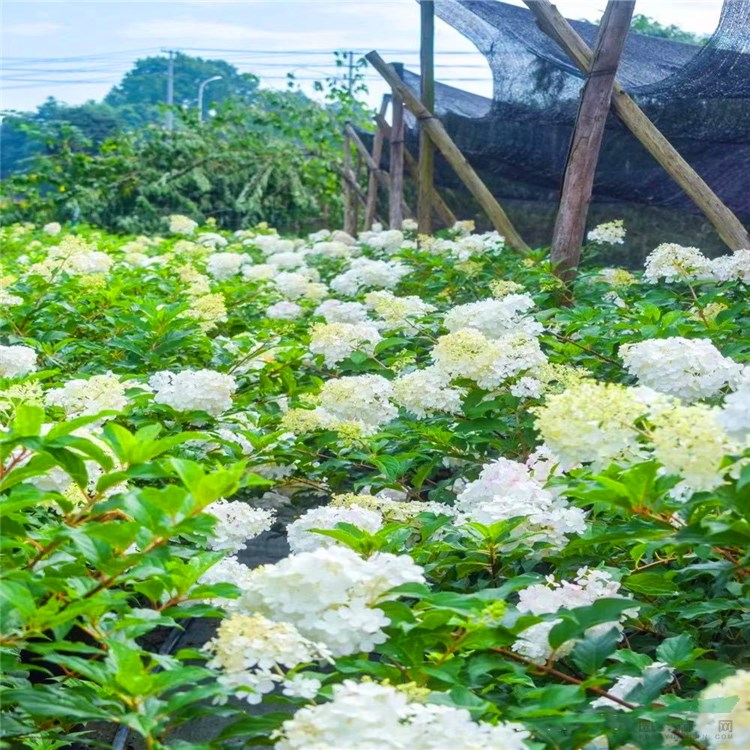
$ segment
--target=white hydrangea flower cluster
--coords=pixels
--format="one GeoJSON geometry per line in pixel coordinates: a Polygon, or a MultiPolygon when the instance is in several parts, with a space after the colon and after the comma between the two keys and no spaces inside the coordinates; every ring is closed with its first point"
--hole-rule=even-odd
{"type": "Polygon", "coordinates": [[[183,215],[173,214],[168,217],[169,223],[169,231],[174,234],[186,235],[188,236],[193,234],[198,227],[197,222],[183,215]]]}
{"type": "Polygon", "coordinates": [[[661,339],[652,339],[620,346],[620,356],[627,370],[638,379],[639,384],[690,402],[715,395],[725,386],[736,383],[741,371],[741,365],[722,355],[710,341],[705,339],[687,339],[680,336],[661,339]]]}
{"type": "Polygon", "coordinates": [[[285,300],[276,303],[268,307],[265,312],[266,316],[270,319],[281,320],[287,320],[291,321],[300,318],[303,314],[303,309],[298,303],[285,300]]]}
{"type": "Polygon", "coordinates": [[[46,395],[45,401],[48,406],[57,406],[64,410],[68,418],[72,418],[97,414],[103,411],[122,411],[128,403],[128,399],[125,393],[125,384],[121,383],[118,377],[111,373],[97,375],[87,379],[75,379],[67,381],[62,387],[50,390],[46,395]]]}
{"type": "Polygon", "coordinates": [[[318,406],[312,411],[294,410],[296,416],[302,411],[311,421],[309,426],[301,431],[323,427],[333,429],[350,428],[362,435],[371,435],[376,433],[379,427],[395,418],[398,412],[390,401],[392,394],[392,383],[381,376],[370,374],[357,376],[347,376],[326,381],[317,397],[318,406]]]}
{"type": "Polygon", "coordinates": [[[297,244],[294,240],[280,238],[274,229],[271,233],[254,235],[246,239],[242,244],[252,246],[257,248],[267,257],[280,252],[289,252],[294,251],[297,244]]]}
{"type": "Polygon", "coordinates": [[[474,722],[466,709],[411,700],[406,691],[389,685],[366,681],[360,682],[348,680],[333,686],[333,699],[325,704],[304,707],[283,724],[276,737],[275,750],[375,750],[446,750],[527,750],[526,740],[530,735],[521,724],[474,722]]]}
{"type": "Polygon", "coordinates": [[[619,287],[629,286],[638,282],[637,278],[631,273],[625,269],[621,268],[602,268],[593,279],[594,281],[606,283],[612,286],[619,287]]]}
{"type": "Polygon", "coordinates": [[[369,231],[363,232],[358,235],[358,239],[360,244],[366,245],[375,250],[381,250],[386,253],[392,255],[397,253],[403,249],[415,247],[415,243],[405,239],[404,234],[401,230],[396,229],[382,230],[378,231],[369,231]]]}
{"type": "Polygon", "coordinates": [[[164,404],[180,412],[199,410],[216,417],[229,409],[232,404],[232,396],[238,386],[233,376],[206,369],[199,370],[184,370],[177,373],[166,371],[160,371],[151,376],[148,382],[149,387],[154,391],[154,402],[164,404]]]}
{"type": "Polygon", "coordinates": [[[5,307],[14,307],[23,304],[23,298],[17,295],[11,294],[0,282],[0,308],[5,307]]]}
{"type": "Polygon", "coordinates": [[[246,263],[241,268],[241,274],[244,279],[250,281],[265,281],[273,279],[278,273],[278,268],[270,264],[265,263],[257,264],[246,263]]]}
{"type": "Polygon", "coordinates": [[[735,391],[726,396],[720,413],[717,418],[720,423],[733,439],[746,444],[750,439],[750,367],[746,366],[737,381],[735,391]]]}
{"type": "MultiPolygon", "coordinates": [[[[613,686],[607,689],[608,694],[627,702],[627,697],[632,691],[641,686],[647,678],[657,676],[663,673],[668,673],[669,677],[668,682],[672,682],[674,669],[663,662],[656,661],[645,667],[641,675],[637,676],[626,675],[619,678],[613,686]]],[[[592,701],[591,706],[594,708],[601,707],[624,711],[631,710],[621,704],[604,696],[592,701]]]]}
{"type": "MultiPolygon", "coordinates": [[[[229,583],[235,585],[240,591],[244,589],[252,573],[252,569],[239,561],[237,557],[229,555],[220,560],[202,574],[198,581],[198,585],[211,585],[229,583]]],[[[236,598],[214,597],[211,600],[212,605],[222,609],[228,613],[238,612],[240,601],[236,598]]]]}
{"type": "MultiPolygon", "coordinates": [[[[219,683],[250,704],[260,704],[264,695],[271,692],[280,684],[286,684],[285,671],[294,669],[300,666],[327,660],[329,656],[324,646],[304,638],[295,627],[288,623],[273,621],[259,615],[234,614],[221,622],[214,637],[204,645],[204,649],[211,657],[206,666],[222,671],[219,683]]],[[[317,680],[309,677],[308,694],[300,697],[313,698],[322,684],[317,680]]],[[[298,686],[294,694],[300,695],[298,686]]],[[[295,688],[294,681],[290,687],[295,688]]]]}
{"type": "Polygon", "coordinates": [[[461,230],[450,239],[444,239],[429,237],[420,237],[422,248],[433,254],[448,254],[460,261],[467,261],[476,256],[480,256],[490,252],[501,251],[504,246],[504,238],[495,231],[485,233],[480,235],[461,230]]]}
{"type": "Polygon", "coordinates": [[[750,249],[741,249],[728,256],[721,256],[710,261],[712,277],[718,282],[741,281],[746,284],[750,284],[750,249]]]}
{"type": "Polygon", "coordinates": [[[348,270],[333,278],[330,283],[331,289],[340,294],[348,296],[354,296],[360,291],[367,288],[384,289],[392,289],[396,287],[402,278],[412,271],[410,267],[398,261],[391,261],[373,260],[365,258],[355,258],[350,262],[348,270]]]}
{"type": "Polygon", "coordinates": [[[400,406],[411,412],[418,418],[424,418],[440,412],[452,414],[462,413],[462,400],[466,392],[463,388],[451,387],[449,377],[436,367],[432,366],[405,374],[392,381],[393,400],[400,406]]]}
{"type": "Polygon", "coordinates": [[[609,222],[600,224],[588,232],[587,237],[587,241],[599,244],[624,244],[626,232],[623,220],[620,219],[609,222]]]}
{"type": "Polygon", "coordinates": [[[241,253],[229,252],[212,253],[207,259],[206,264],[206,271],[215,281],[223,281],[231,278],[239,274],[243,265],[249,261],[249,257],[241,253]]]}
{"type": "Polygon", "coordinates": [[[99,251],[93,243],[88,243],[82,238],[67,234],[63,239],[60,244],[49,248],[46,259],[40,263],[33,264],[29,269],[29,273],[43,275],[47,280],[51,279],[61,272],[74,276],[101,275],[109,272],[114,262],[113,258],[106,253],[99,251]]]}
{"type": "Polygon", "coordinates": [[[390,623],[383,611],[377,607],[378,603],[394,597],[387,592],[403,583],[424,583],[423,570],[407,555],[398,556],[387,553],[376,553],[366,560],[348,548],[339,546],[328,546],[288,557],[278,563],[257,568],[248,576],[239,605],[242,611],[260,615],[295,626],[302,636],[326,645],[335,657],[369,651],[388,638],[382,629],[390,623]]]}
{"type": "Polygon", "coordinates": [[[315,355],[322,355],[325,363],[328,367],[332,367],[352,354],[358,351],[371,356],[374,352],[376,346],[382,339],[378,329],[371,323],[330,323],[313,325],[311,329],[311,340],[309,346],[310,352],[315,355]]]}
{"type": "Polygon", "coordinates": [[[210,248],[214,250],[218,248],[225,248],[228,244],[228,240],[220,234],[213,232],[203,232],[196,237],[195,242],[199,244],[210,248]]]}
{"type": "Polygon", "coordinates": [[[525,371],[545,364],[547,360],[536,338],[523,333],[513,333],[494,339],[489,339],[480,331],[474,328],[464,328],[440,337],[432,351],[432,356],[436,369],[451,379],[461,378],[475,381],[479,387],[490,390],[525,371]]]}
{"type": "Polygon", "coordinates": [[[275,275],[273,281],[278,292],[287,299],[296,300],[302,298],[314,300],[320,300],[327,296],[328,292],[326,285],[319,282],[319,276],[314,269],[305,268],[292,272],[281,272],[275,275]]]}
{"type": "Polygon", "coordinates": [[[274,512],[269,510],[254,508],[242,501],[229,501],[225,499],[221,499],[210,504],[203,510],[218,519],[208,543],[209,548],[215,550],[225,550],[232,554],[245,548],[249,540],[270,529],[274,521],[274,512]]]}
{"type": "MultiPolygon", "coordinates": [[[[546,584],[535,584],[519,591],[518,611],[535,615],[553,614],[562,609],[571,609],[588,606],[603,598],[624,598],[619,593],[620,585],[607,571],[594,569],[583,568],[578,570],[574,581],[556,581],[553,575],[546,578],[546,584]]],[[[548,636],[553,627],[562,620],[558,619],[537,623],[522,631],[511,649],[537,663],[543,663],[551,659],[560,658],[570,653],[576,644],[575,640],[566,641],[555,650],[550,646],[548,636]]],[[[596,637],[605,633],[614,628],[623,631],[622,621],[635,614],[637,608],[623,612],[619,621],[599,624],[585,631],[584,637],[596,637]]]]}
{"type": "Polygon", "coordinates": [[[585,514],[581,509],[569,505],[565,498],[557,497],[532,478],[529,468],[525,465],[505,458],[500,458],[483,467],[478,479],[468,484],[458,495],[454,509],[458,514],[458,523],[475,522],[487,525],[516,517],[524,517],[523,523],[512,531],[514,539],[523,536],[526,543],[531,544],[540,541],[548,543],[552,549],[560,549],[568,543],[570,534],[581,534],[586,530],[585,514]]]}
{"type": "Polygon", "coordinates": [[[348,258],[357,254],[359,250],[346,243],[341,241],[331,240],[315,241],[312,239],[313,235],[310,235],[310,239],[313,244],[311,250],[311,254],[319,255],[328,258],[348,258]]]}
{"type": "Polygon", "coordinates": [[[461,329],[470,328],[476,329],[489,339],[497,339],[510,334],[524,333],[530,336],[538,336],[544,328],[539,323],[526,313],[534,307],[534,300],[528,294],[511,294],[499,299],[487,299],[457,306],[448,311],[444,319],[444,326],[450,332],[455,332],[461,329]]]}
{"type": "Polygon", "coordinates": [[[644,279],[652,284],[662,280],[669,282],[711,278],[711,263],[698,248],[681,246],[674,243],[662,243],[646,257],[644,279]]]}
{"type": "Polygon", "coordinates": [[[750,745],[750,670],[738,670],[736,673],[706,688],[700,695],[700,711],[696,719],[696,729],[712,750],[746,750],[750,745]],[[718,731],[720,720],[727,722],[732,730],[723,732],[718,731]]]}
{"type": "Polygon", "coordinates": [[[37,370],[37,355],[33,348],[21,345],[4,346],[0,345],[0,377],[9,378],[21,377],[37,370]]]}
{"type": "Polygon", "coordinates": [[[679,475],[683,480],[675,489],[678,495],[715,489],[723,483],[726,471],[721,468],[723,457],[733,449],[732,442],[720,423],[720,412],[719,408],[702,405],[683,406],[678,404],[669,409],[657,411],[652,418],[654,426],[650,436],[654,457],[661,463],[665,473],[679,475]]]}
{"type": "Polygon", "coordinates": [[[365,305],[377,315],[382,321],[382,327],[389,331],[403,330],[406,334],[416,332],[413,321],[423,317],[430,313],[435,311],[435,307],[423,301],[420,297],[412,295],[404,297],[394,295],[390,292],[381,290],[368,293],[365,298],[365,305]]]}
{"type": "Polygon", "coordinates": [[[276,267],[279,269],[290,270],[298,269],[306,265],[305,255],[308,253],[300,251],[301,252],[279,252],[268,256],[267,263],[276,267]]]}
{"type": "MultiPolygon", "coordinates": [[[[217,327],[218,323],[227,321],[228,313],[224,295],[220,293],[214,293],[212,294],[204,294],[193,297],[191,300],[189,309],[183,313],[184,317],[190,318],[197,321],[201,330],[206,333],[217,327]]],[[[193,287],[188,290],[188,294],[196,288],[193,287]]]]}
{"type": "Polygon", "coordinates": [[[454,512],[452,507],[439,502],[406,500],[406,494],[390,490],[382,490],[376,495],[347,493],[333,496],[330,506],[343,508],[354,507],[371,510],[378,513],[385,522],[405,522],[424,512],[452,516],[454,512]]]}
{"type": "Polygon", "coordinates": [[[559,459],[562,467],[566,469],[580,463],[591,463],[596,467],[605,467],[611,462],[635,454],[638,448],[638,433],[634,425],[635,421],[649,410],[638,397],[638,392],[621,385],[584,380],[580,383],[569,387],[561,393],[548,395],[544,404],[532,410],[536,417],[535,426],[540,432],[545,444],[559,459]]]}
{"type": "Polygon", "coordinates": [[[368,310],[362,303],[356,302],[345,302],[335,299],[328,299],[319,304],[314,313],[316,316],[323,317],[327,323],[341,323],[356,324],[368,321],[368,310]]]}
{"type": "Polygon", "coordinates": [[[307,511],[299,518],[287,526],[287,539],[292,553],[310,552],[320,547],[327,547],[337,543],[335,539],[316,533],[311,529],[319,529],[332,530],[340,523],[350,524],[370,533],[375,533],[383,526],[382,514],[356,505],[346,507],[326,506],[311,509],[307,511]]]}
{"type": "Polygon", "coordinates": [[[42,231],[46,234],[52,236],[59,234],[62,230],[61,224],[57,222],[50,222],[42,226],[42,231]]]}

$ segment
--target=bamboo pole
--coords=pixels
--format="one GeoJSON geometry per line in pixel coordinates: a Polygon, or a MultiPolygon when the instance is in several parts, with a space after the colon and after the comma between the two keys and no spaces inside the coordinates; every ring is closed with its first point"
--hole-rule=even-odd
{"type": "Polygon", "coordinates": [[[596,168],[611,100],[615,76],[629,28],[636,0],[609,0],[600,24],[590,71],[583,90],[564,176],[562,192],[554,229],[550,258],[555,273],[566,282],[574,278],[579,263],[596,168]]]}
{"type": "MultiPolygon", "coordinates": [[[[377,168],[376,163],[357,133],[350,123],[345,123],[345,129],[358,152],[359,156],[363,159],[371,175],[375,174],[378,185],[383,189],[387,190],[389,185],[388,172],[384,170],[377,168]]],[[[402,212],[405,217],[410,217],[414,215],[409,208],[405,200],[402,200],[402,212]]],[[[370,198],[369,192],[367,198],[368,202],[370,198]]]]}
{"type": "MultiPolygon", "coordinates": [[[[404,101],[397,89],[392,87],[392,136],[390,140],[390,188],[389,211],[389,225],[391,229],[401,229],[403,221],[403,214],[402,207],[403,203],[404,147],[404,101]]],[[[392,66],[399,83],[403,73],[403,64],[396,63],[392,66]]]]}
{"type": "MultiPolygon", "coordinates": [[[[746,229],[735,215],[677,151],[630,97],[619,83],[615,80],[611,106],[624,124],[708,218],[723,241],[734,251],[750,247],[750,237],[746,229]]],[[[583,40],[549,0],[523,0],[534,14],[541,29],[557,42],[583,72],[591,70],[592,52],[583,40]]]]}
{"type": "MultiPolygon", "coordinates": [[[[420,0],[421,37],[420,50],[420,92],[421,102],[427,110],[434,111],[435,99],[434,60],[434,0],[420,0]]],[[[430,234],[432,230],[432,197],[434,193],[434,148],[431,140],[422,123],[420,123],[419,134],[419,165],[417,217],[419,232],[423,234],[430,234]]]]}
{"type": "MultiPolygon", "coordinates": [[[[433,185],[432,205],[436,214],[447,227],[453,226],[456,222],[457,218],[440,194],[437,189],[433,185]]],[[[416,183],[419,179],[418,164],[417,160],[405,146],[404,153],[405,165],[410,175],[416,183]]],[[[382,115],[376,115],[375,120],[386,139],[390,140],[391,134],[390,126],[382,115]]]]}
{"type": "MultiPolygon", "coordinates": [[[[370,171],[368,180],[367,199],[365,207],[364,230],[370,230],[374,221],[377,207],[380,168],[384,139],[384,135],[382,127],[378,125],[373,138],[372,161],[374,165],[374,169],[370,171]]],[[[389,95],[384,95],[382,100],[379,115],[384,118],[390,99],[389,95]]],[[[386,178],[384,188],[388,196],[389,183],[386,178]]]]}
{"type": "Polygon", "coordinates": [[[387,64],[377,52],[373,51],[366,55],[367,59],[393,89],[402,97],[405,104],[427,131],[436,147],[443,155],[478,202],[489,218],[495,229],[502,234],[510,247],[519,252],[526,253],[529,248],[515,229],[502,208],[465,158],[437,118],[421,104],[419,100],[400,79],[391,66],[387,64]]]}

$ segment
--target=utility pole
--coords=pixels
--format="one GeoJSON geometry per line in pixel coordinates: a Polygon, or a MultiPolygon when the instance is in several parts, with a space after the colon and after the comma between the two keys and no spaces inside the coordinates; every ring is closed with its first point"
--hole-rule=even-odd
{"type": "Polygon", "coordinates": [[[348,57],[348,93],[351,94],[353,90],[354,72],[354,54],[351,50],[347,53],[348,57]]]}
{"type": "Polygon", "coordinates": [[[168,109],[166,113],[166,129],[170,132],[174,130],[174,115],[173,111],[174,99],[174,50],[167,50],[169,55],[167,73],[167,86],[166,101],[168,109]]]}

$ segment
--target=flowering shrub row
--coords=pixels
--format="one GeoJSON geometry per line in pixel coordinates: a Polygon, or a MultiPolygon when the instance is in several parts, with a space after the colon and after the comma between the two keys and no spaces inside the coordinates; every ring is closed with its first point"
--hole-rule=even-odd
{"type": "MultiPolygon", "coordinates": [[[[94,742],[93,725],[125,726],[153,749],[273,745],[279,750],[478,748],[746,748],[750,742],[750,337],[750,250],[710,261],[699,250],[665,243],[652,252],[642,275],[611,268],[584,270],[572,288],[575,304],[558,305],[561,290],[541,252],[520,260],[496,233],[476,234],[466,221],[435,237],[377,228],[356,238],[326,230],[302,239],[283,238],[264,225],[229,235],[173,215],[163,237],[120,238],[85,228],[13,226],[0,230],[5,251],[0,279],[0,486],[3,520],[3,738],[11,747],[56,748],[94,742]],[[216,633],[201,649],[159,650],[160,639],[197,616],[216,619],[216,633]],[[241,553],[268,531],[287,535],[291,556],[251,570],[241,553]],[[214,738],[197,744],[173,738],[175,728],[207,713],[224,719],[214,738]],[[259,715],[251,706],[263,702],[275,709],[259,715]]],[[[592,231],[591,242],[624,242],[621,222],[592,231]]]]}

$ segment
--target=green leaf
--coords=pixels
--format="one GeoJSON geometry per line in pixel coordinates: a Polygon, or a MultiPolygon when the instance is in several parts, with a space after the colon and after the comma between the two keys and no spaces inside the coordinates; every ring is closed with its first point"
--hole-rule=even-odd
{"type": "Polygon", "coordinates": [[[571,656],[574,663],[584,674],[594,674],[604,663],[607,658],[616,648],[621,636],[620,630],[613,628],[607,632],[595,637],[588,636],[582,641],[576,644],[571,656]]]}
{"type": "Polygon", "coordinates": [[[631,575],[624,579],[623,584],[627,589],[650,596],[667,596],[679,593],[679,587],[672,581],[668,579],[664,573],[659,573],[650,572],[646,573],[638,573],[631,575]]]}

